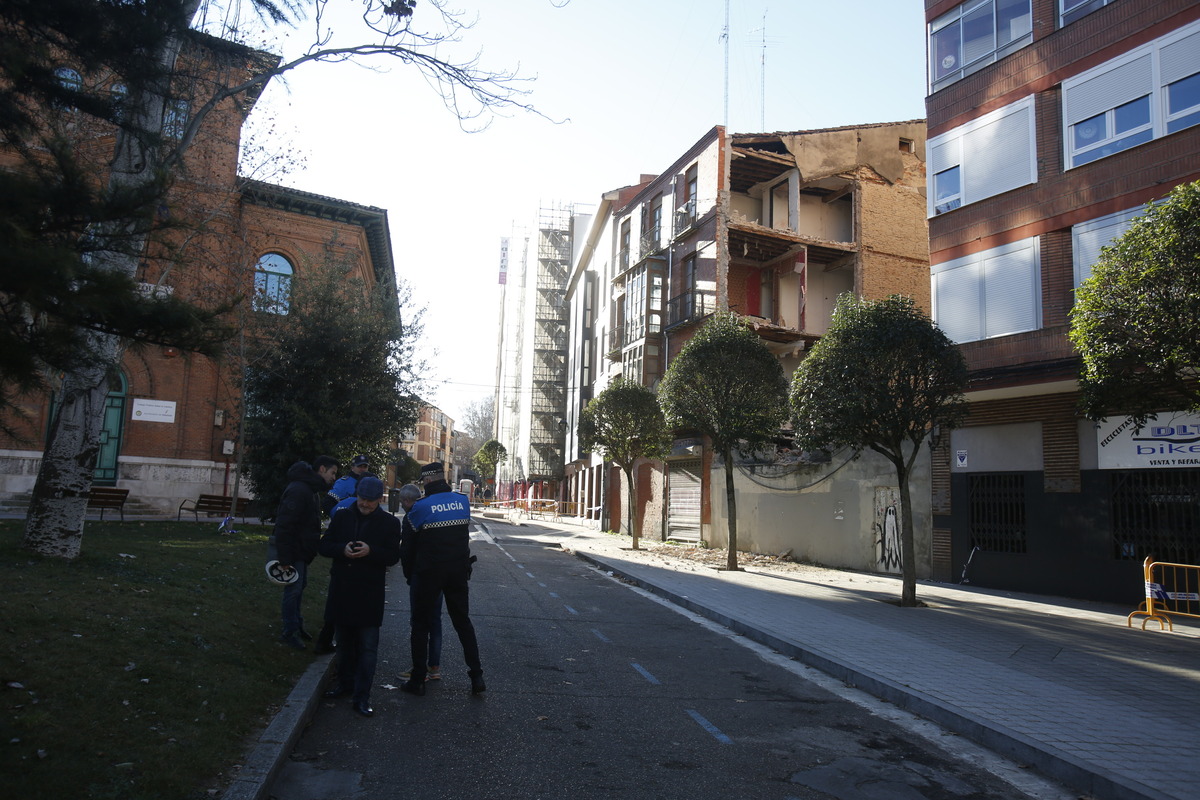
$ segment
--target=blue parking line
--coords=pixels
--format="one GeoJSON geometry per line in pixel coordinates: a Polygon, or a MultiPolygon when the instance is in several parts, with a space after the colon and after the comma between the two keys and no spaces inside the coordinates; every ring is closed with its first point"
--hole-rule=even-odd
{"type": "Polygon", "coordinates": [[[571,614],[578,615],[579,612],[574,609],[570,606],[568,605],[563,606],[567,609],[567,611],[571,613],[571,614]]]}
{"type": "Polygon", "coordinates": [[[549,596],[552,598],[558,599],[559,597],[558,593],[554,592],[549,592],[549,596]]]}
{"type": "Polygon", "coordinates": [[[631,662],[631,666],[637,671],[649,682],[654,685],[660,685],[660,681],[647,670],[637,663],[631,662]]]}
{"type": "Polygon", "coordinates": [[[723,733],[714,725],[696,711],[689,709],[685,709],[687,714],[692,717],[695,721],[721,743],[729,744],[733,743],[731,739],[723,733]]]}
{"type": "Polygon", "coordinates": [[[611,640],[609,639],[597,629],[594,628],[590,630],[593,634],[603,642],[607,643],[611,643],[611,640]]]}

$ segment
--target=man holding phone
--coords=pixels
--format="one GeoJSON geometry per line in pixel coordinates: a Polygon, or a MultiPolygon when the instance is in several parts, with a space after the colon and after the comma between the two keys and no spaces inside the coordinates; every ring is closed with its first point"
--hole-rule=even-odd
{"type": "Polygon", "coordinates": [[[359,481],[357,502],[334,515],[318,546],[320,554],[333,560],[329,589],[330,613],[336,629],[338,661],[338,683],[324,694],[328,699],[352,694],[354,710],[363,716],[370,717],[374,712],[370,704],[370,694],[374,678],[385,601],[387,568],[400,560],[401,521],[380,507],[384,486],[378,478],[367,476],[359,481]]]}

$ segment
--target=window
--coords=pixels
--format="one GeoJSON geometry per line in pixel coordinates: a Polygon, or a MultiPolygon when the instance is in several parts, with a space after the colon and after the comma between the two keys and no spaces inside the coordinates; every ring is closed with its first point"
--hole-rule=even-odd
{"type": "Polygon", "coordinates": [[[1032,42],[1032,17],[1030,0],[968,0],[932,22],[929,27],[929,78],[931,92],[936,92],[987,65],[1032,42]]]}
{"type": "Polygon", "coordinates": [[[683,182],[681,202],[675,212],[674,225],[674,234],[678,235],[692,226],[696,222],[697,209],[698,167],[694,163],[685,172],[683,182]]]}
{"type": "Polygon", "coordinates": [[[961,189],[960,166],[953,166],[934,175],[934,214],[940,214],[958,208],[961,204],[961,189]]]}
{"type": "Polygon", "coordinates": [[[164,107],[162,133],[165,139],[177,141],[182,139],[187,126],[190,108],[188,102],[184,100],[168,100],[164,107]]]}
{"type": "Polygon", "coordinates": [[[253,310],[277,314],[287,314],[290,302],[290,289],[294,268],[288,259],[278,253],[268,253],[260,258],[256,266],[253,303],[253,310]]]}
{"type": "Polygon", "coordinates": [[[126,85],[122,83],[113,83],[110,88],[110,98],[113,105],[113,121],[119,123],[125,120],[127,111],[128,95],[128,89],[126,85]]]}
{"type": "Polygon", "coordinates": [[[1061,0],[1060,26],[1065,26],[1094,11],[1112,2],[1112,0],[1061,0]]]}
{"type": "Polygon", "coordinates": [[[1146,210],[1145,206],[1137,207],[1075,225],[1072,229],[1073,262],[1076,288],[1091,276],[1093,266],[1098,262],[1102,248],[1110,244],[1130,227],[1132,221],[1146,210]]]}
{"type": "Polygon", "coordinates": [[[929,140],[927,146],[929,169],[933,176],[933,189],[928,198],[929,215],[934,216],[1037,181],[1033,99],[1031,95],[929,140]]]}
{"type": "MultiPolygon", "coordinates": [[[[83,91],[83,82],[80,73],[73,69],[65,67],[56,68],[54,73],[61,87],[68,93],[78,93],[83,91]]],[[[71,103],[63,101],[58,103],[59,107],[68,110],[74,111],[76,107],[71,103]]]]}
{"type": "Polygon", "coordinates": [[[1041,314],[1040,264],[1038,239],[1031,238],[932,266],[932,292],[934,319],[942,330],[957,344],[1040,329],[1041,314]]]}
{"type": "Polygon", "coordinates": [[[1112,155],[1200,123],[1200,22],[1188,26],[1099,66],[1063,81],[1063,115],[1065,131],[1065,163],[1072,168],[1112,155]]]}

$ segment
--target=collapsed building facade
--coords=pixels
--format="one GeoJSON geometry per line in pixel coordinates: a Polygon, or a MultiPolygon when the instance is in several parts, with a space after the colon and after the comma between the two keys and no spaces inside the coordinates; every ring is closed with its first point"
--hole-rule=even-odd
{"type": "MultiPolygon", "coordinates": [[[[616,527],[628,498],[619,472],[580,450],[576,431],[579,411],[617,374],[654,388],[674,356],[713,312],[726,309],[743,316],[790,376],[812,343],[828,329],[837,296],[847,291],[871,300],[899,292],[929,310],[929,292],[923,120],[768,134],[734,134],[715,126],[662,173],[603,195],[582,239],[568,285],[572,327],[568,414],[564,497],[587,514],[616,527]]],[[[737,459],[739,545],[755,552],[780,552],[834,566],[899,571],[887,537],[895,537],[896,479],[887,462],[869,455],[834,454],[831,463],[811,463],[789,446],[783,431],[776,452],[737,459]]],[[[724,491],[712,492],[713,453],[701,437],[680,432],[665,463],[641,463],[635,470],[643,535],[723,546],[726,528],[724,491]]],[[[933,557],[928,500],[914,489],[919,576],[930,574],[933,557]]],[[[928,485],[928,461],[923,459],[913,485],[928,485]]]]}

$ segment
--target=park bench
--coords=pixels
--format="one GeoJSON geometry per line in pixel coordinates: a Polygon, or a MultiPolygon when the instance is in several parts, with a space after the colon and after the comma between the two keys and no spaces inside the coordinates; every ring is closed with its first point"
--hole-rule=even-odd
{"type": "Polygon", "coordinates": [[[181,519],[184,510],[192,512],[197,522],[200,513],[209,516],[234,516],[241,517],[244,523],[247,509],[250,499],[242,497],[234,498],[222,495],[202,494],[196,499],[187,498],[181,502],[177,516],[177,521],[181,519]]]}
{"type": "Polygon", "coordinates": [[[105,510],[117,510],[120,514],[123,522],[123,507],[131,490],[113,487],[93,487],[89,491],[87,510],[99,510],[101,522],[103,520],[105,510]]]}

